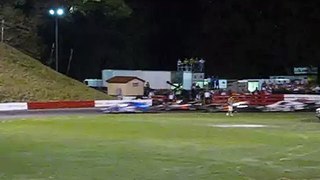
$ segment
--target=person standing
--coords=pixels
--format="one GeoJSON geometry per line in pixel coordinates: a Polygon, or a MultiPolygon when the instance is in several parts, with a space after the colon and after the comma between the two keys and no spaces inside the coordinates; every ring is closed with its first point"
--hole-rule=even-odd
{"type": "Polygon", "coordinates": [[[178,71],[181,71],[183,64],[181,60],[179,59],[178,58],[177,65],[178,71]]]}
{"type": "Polygon", "coordinates": [[[211,93],[209,91],[205,91],[204,95],[205,99],[205,104],[210,104],[211,102],[211,93]]]}
{"type": "Polygon", "coordinates": [[[199,62],[199,71],[202,72],[204,71],[204,66],[205,60],[201,58],[198,62],[199,62]]]}
{"type": "Polygon", "coordinates": [[[227,103],[228,105],[228,111],[226,115],[229,116],[233,116],[233,104],[235,101],[233,97],[231,95],[228,99],[227,103]]]}

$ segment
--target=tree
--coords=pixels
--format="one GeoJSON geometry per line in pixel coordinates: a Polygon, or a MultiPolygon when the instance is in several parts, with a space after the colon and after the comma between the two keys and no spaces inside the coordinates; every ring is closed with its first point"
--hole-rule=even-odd
{"type": "MultiPolygon", "coordinates": [[[[119,22],[129,17],[131,13],[131,9],[121,0],[76,0],[60,1],[57,5],[56,1],[45,0],[41,1],[27,0],[18,0],[14,1],[6,0],[0,2],[0,18],[6,20],[6,28],[5,41],[9,44],[29,54],[38,59],[41,59],[44,63],[47,62],[48,56],[50,54],[49,50],[54,39],[54,24],[51,17],[48,14],[47,10],[54,6],[60,6],[65,8],[68,12],[64,18],[60,20],[60,40],[62,49],[61,52],[62,65],[64,65],[70,48],[79,48],[75,49],[76,57],[80,57],[78,60],[84,65],[80,69],[87,66],[88,60],[82,60],[82,53],[86,54],[93,59],[100,59],[99,54],[106,51],[101,49],[101,44],[97,44],[100,37],[104,33],[113,37],[115,42],[119,42],[117,38],[121,38],[121,32],[119,35],[117,28],[119,22]],[[86,28],[84,32],[81,31],[86,28]],[[100,48],[99,52],[96,51],[100,48]]],[[[98,63],[92,61],[89,63],[98,63]]],[[[115,47],[119,49],[120,47],[115,47]]],[[[80,79],[81,77],[76,77],[80,79]]]]}

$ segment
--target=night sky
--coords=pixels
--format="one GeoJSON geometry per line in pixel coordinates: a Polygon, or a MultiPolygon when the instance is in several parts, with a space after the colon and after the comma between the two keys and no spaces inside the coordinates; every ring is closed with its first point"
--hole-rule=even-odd
{"type": "MultiPolygon", "coordinates": [[[[292,73],[293,66],[318,66],[320,57],[320,1],[284,0],[271,0],[267,1],[255,0],[125,0],[126,5],[132,10],[130,16],[123,18],[117,18],[106,15],[98,9],[85,16],[77,13],[69,14],[67,18],[60,19],[60,68],[62,73],[66,73],[70,49],[74,48],[74,57],[69,75],[80,80],[87,78],[100,78],[102,69],[119,69],[176,70],[176,63],[178,59],[197,57],[206,59],[206,74],[215,75],[225,78],[259,78],[271,75],[284,75],[292,73]]],[[[54,26],[53,19],[47,15],[39,26],[38,33],[46,47],[42,53],[42,61],[47,61],[50,54],[50,48],[54,40],[54,26]]]]}
{"type": "Polygon", "coordinates": [[[248,0],[244,1],[235,0],[223,1],[218,1],[208,0],[206,1],[169,1],[158,1],[158,3],[150,3],[154,9],[150,14],[152,18],[150,29],[152,33],[149,40],[150,46],[150,51],[154,56],[156,60],[153,67],[157,68],[158,65],[174,69],[175,65],[174,60],[180,57],[204,57],[207,61],[207,73],[233,78],[250,77],[263,77],[269,75],[278,75],[289,74],[293,66],[300,66],[318,65],[320,53],[319,52],[320,43],[319,35],[320,21],[319,2],[281,1],[268,1],[264,2],[248,0]],[[152,31],[154,26],[158,26],[162,29],[158,32],[152,31]]]}

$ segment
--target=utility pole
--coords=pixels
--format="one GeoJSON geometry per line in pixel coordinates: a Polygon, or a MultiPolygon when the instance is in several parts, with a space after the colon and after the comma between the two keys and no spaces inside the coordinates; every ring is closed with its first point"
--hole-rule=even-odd
{"type": "Polygon", "coordinates": [[[71,66],[71,62],[73,58],[73,54],[74,50],[72,48],[70,51],[69,61],[66,74],[69,75],[70,68],[71,66]]]}
{"type": "Polygon", "coordinates": [[[59,38],[59,34],[58,23],[59,25],[58,21],[58,17],[55,17],[55,41],[56,53],[55,51],[56,59],[56,71],[59,72],[59,61],[58,63],[59,59],[58,61],[59,55],[59,44],[58,40],[59,38]]]}
{"type": "Polygon", "coordinates": [[[56,50],[55,54],[56,64],[55,62],[56,67],[56,71],[59,72],[59,59],[58,61],[59,55],[59,26],[58,28],[59,24],[59,20],[58,19],[64,15],[64,10],[63,8],[59,8],[57,9],[50,9],[49,12],[50,15],[54,16],[55,20],[55,50],[56,50]]]}
{"type": "Polygon", "coordinates": [[[1,43],[5,42],[4,41],[4,27],[5,21],[4,18],[1,22],[1,43]]]}

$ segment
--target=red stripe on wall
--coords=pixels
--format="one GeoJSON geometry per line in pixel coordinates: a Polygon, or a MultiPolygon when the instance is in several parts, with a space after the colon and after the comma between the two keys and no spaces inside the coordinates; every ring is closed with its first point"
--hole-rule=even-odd
{"type": "Polygon", "coordinates": [[[90,108],[95,106],[95,102],[93,101],[58,101],[56,102],[28,102],[28,109],[54,109],[71,108],[90,108]]]}
{"type": "MultiPolygon", "coordinates": [[[[236,95],[232,96],[236,99],[237,102],[242,101],[248,101],[250,105],[257,105],[262,106],[271,104],[275,103],[279,101],[283,101],[284,99],[284,95],[280,94],[273,94],[271,95],[236,95]]],[[[213,103],[222,104],[226,104],[228,99],[231,96],[227,96],[215,95],[212,97],[212,101],[213,103]]]]}

